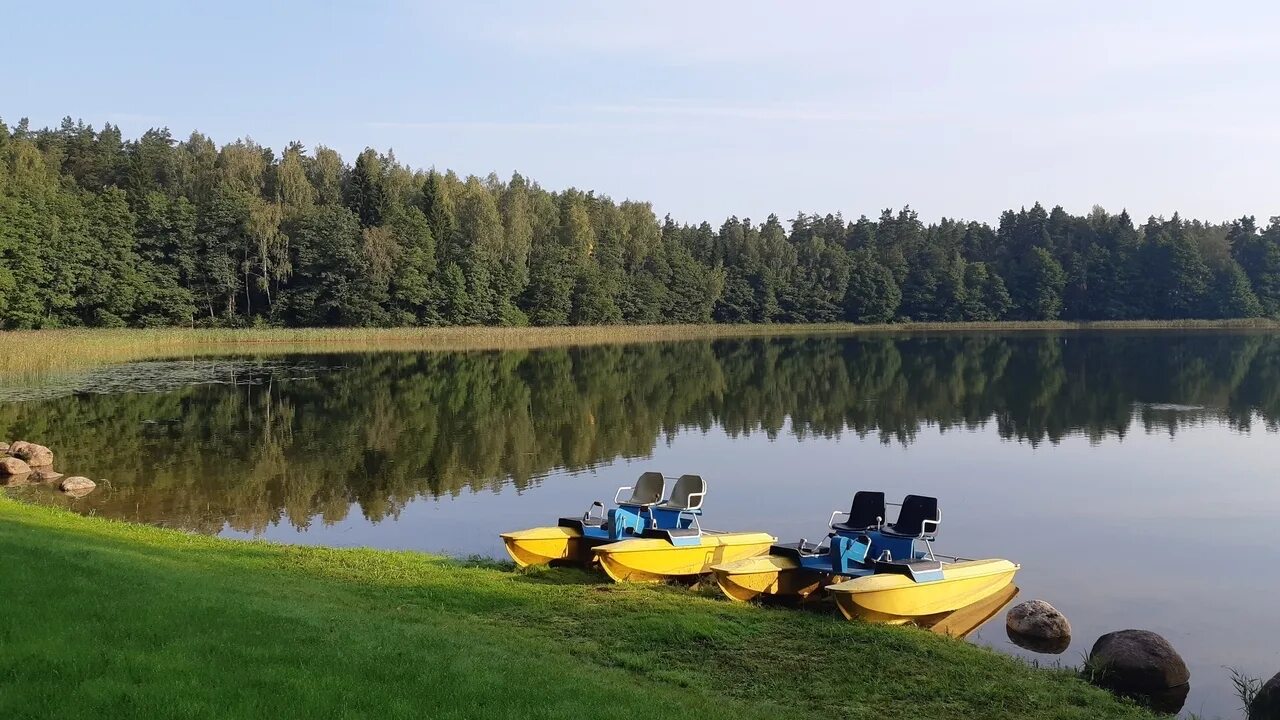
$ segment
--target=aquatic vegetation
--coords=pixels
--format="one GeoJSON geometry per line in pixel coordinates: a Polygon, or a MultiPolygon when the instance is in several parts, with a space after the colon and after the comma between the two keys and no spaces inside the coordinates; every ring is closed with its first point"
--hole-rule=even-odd
{"type": "Polygon", "coordinates": [[[208,357],[251,354],[259,356],[298,353],[322,353],[388,351],[500,350],[702,339],[897,332],[1032,331],[1044,330],[1245,329],[1278,330],[1280,322],[1263,319],[1231,320],[1125,321],[1080,323],[1066,322],[971,322],[858,325],[846,323],[807,324],[695,325],[613,325],[549,327],[472,327],[181,329],[85,329],[0,331],[0,378],[30,379],[51,372],[148,359],[208,357]]]}

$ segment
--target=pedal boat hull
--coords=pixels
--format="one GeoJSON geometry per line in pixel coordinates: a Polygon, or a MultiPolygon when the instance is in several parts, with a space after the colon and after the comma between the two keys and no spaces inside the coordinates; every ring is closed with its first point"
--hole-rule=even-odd
{"type": "Polygon", "coordinates": [[[1013,584],[1009,584],[986,598],[948,613],[919,620],[915,624],[937,634],[963,639],[1004,609],[1019,594],[1019,588],[1013,584]]]}
{"type": "Polygon", "coordinates": [[[792,599],[807,599],[819,591],[826,585],[839,579],[815,570],[803,568],[798,561],[793,558],[769,554],[717,565],[711,568],[717,582],[724,595],[733,600],[746,602],[762,596],[773,596],[792,599]]]}
{"type": "Polygon", "coordinates": [[[941,580],[917,583],[908,576],[888,573],[879,573],[830,585],[827,589],[845,618],[888,624],[920,622],[976,604],[1000,592],[1010,585],[1019,566],[1004,559],[987,559],[943,564],[941,580]]]}
{"type": "Polygon", "coordinates": [[[696,544],[676,545],[663,539],[653,538],[634,538],[594,547],[595,557],[606,574],[616,582],[659,582],[670,579],[693,577],[708,573],[713,566],[745,559],[765,553],[778,540],[767,533],[755,532],[724,532],[704,531],[696,544]]]}
{"type": "Polygon", "coordinates": [[[499,534],[507,551],[518,567],[549,564],[555,562],[584,563],[590,561],[589,552],[586,552],[584,539],[581,532],[574,528],[555,526],[547,526],[503,533],[499,534]]]}

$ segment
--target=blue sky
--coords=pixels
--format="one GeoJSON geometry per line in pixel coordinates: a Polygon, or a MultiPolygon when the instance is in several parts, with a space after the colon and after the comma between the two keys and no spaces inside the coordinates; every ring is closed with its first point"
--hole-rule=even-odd
{"type": "Polygon", "coordinates": [[[128,135],[167,125],[180,138],[197,128],[221,143],[246,135],[277,150],[290,140],[333,146],[350,159],[363,147],[392,148],[403,162],[478,174],[521,172],[552,189],[575,186],[654,203],[656,211],[690,221],[840,211],[851,217],[910,202],[927,220],[945,216],[994,220],[1001,209],[1042,201],[1082,213],[1095,203],[1143,216],[1177,211],[1208,219],[1280,214],[1280,5],[1263,2],[755,2],[409,2],[63,2],[5,4],[7,73],[0,114],[9,123],[27,115],[35,126],[55,124],[65,115],[120,125],[128,135]]]}

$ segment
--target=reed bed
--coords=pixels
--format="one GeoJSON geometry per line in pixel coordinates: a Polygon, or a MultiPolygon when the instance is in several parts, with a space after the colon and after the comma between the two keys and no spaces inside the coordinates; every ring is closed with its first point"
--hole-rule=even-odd
{"type": "Polygon", "coordinates": [[[574,327],[516,328],[507,327],[243,329],[68,329],[0,332],[0,377],[34,376],[107,364],[167,357],[203,357],[236,354],[264,354],[390,351],[447,351],[538,348],[726,338],[877,333],[1008,331],[1151,330],[1280,330],[1280,322],[1260,319],[1238,320],[1125,321],[1085,323],[1053,322],[914,323],[885,325],[815,324],[578,326],[574,327]]]}

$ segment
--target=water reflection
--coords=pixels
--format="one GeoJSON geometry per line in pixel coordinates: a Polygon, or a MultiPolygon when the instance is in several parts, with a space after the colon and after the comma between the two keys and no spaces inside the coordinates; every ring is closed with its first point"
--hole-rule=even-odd
{"type": "Polygon", "coordinates": [[[1263,334],[1185,334],[1052,334],[762,339],[522,351],[425,354],[395,353],[231,362],[232,373],[252,382],[222,382],[206,360],[193,369],[178,363],[138,363],[80,380],[73,395],[0,405],[0,429],[11,438],[34,438],[58,450],[61,469],[110,479],[103,489],[77,506],[105,514],[211,532],[229,527],[254,533],[283,520],[297,528],[343,520],[354,507],[369,521],[395,517],[413,498],[526,487],[550,471],[583,469],[621,457],[643,457],[683,428],[720,429],[731,439],[756,433],[831,438],[847,433],[909,446],[925,427],[974,429],[993,425],[1001,438],[1037,445],[1080,433],[1094,442],[1138,430],[1174,434],[1186,426],[1222,422],[1239,431],[1280,428],[1280,338],[1263,334]],[[182,369],[174,378],[164,378],[164,366],[182,369]],[[180,383],[213,374],[214,382],[180,383]]]}

